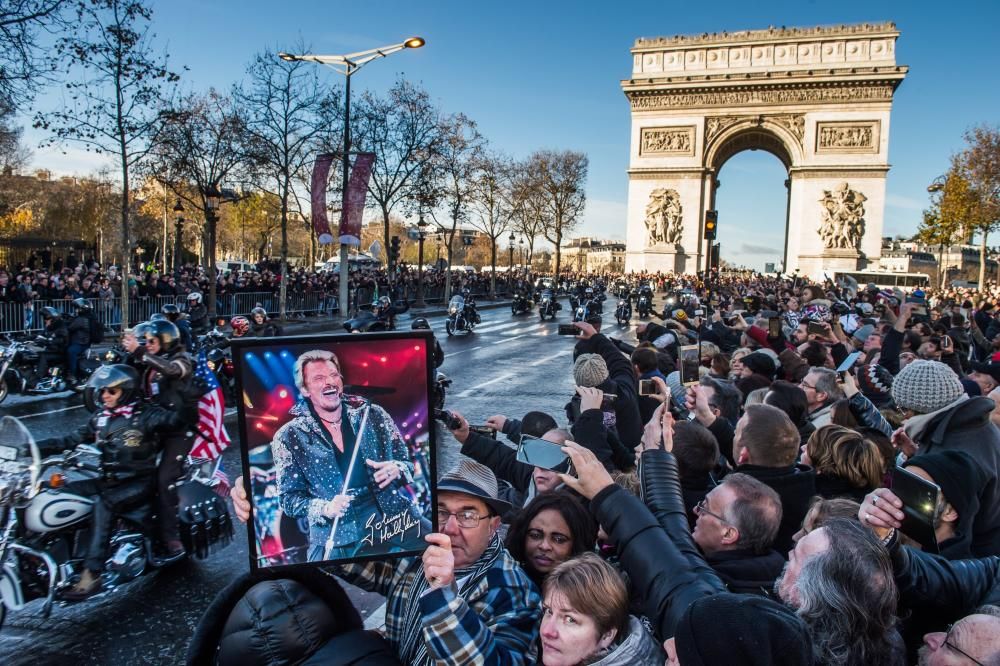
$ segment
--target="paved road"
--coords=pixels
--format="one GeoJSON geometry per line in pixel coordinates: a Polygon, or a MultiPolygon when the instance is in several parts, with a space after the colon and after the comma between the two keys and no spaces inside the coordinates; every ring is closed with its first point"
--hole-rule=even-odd
{"type": "MultiPolygon", "coordinates": [[[[55,609],[49,619],[37,617],[38,603],[16,613],[10,613],[0,633],[0,664],[37,666],[52,663],[97,664],[182,664],[187,642],[209,600],[235,575],[249,569],[245,531],[238,529],[235,543],[205,561],[189,562],[141,579],[101,599],[55,609]]],[[[483,310],[483,322],[473,333],[447,337],[441,315],[430,320],[447,357],[441,370],[454,380],[446,407],[460,411],[473,423],[480,423],[496,412],[518,417],[531,410],[542,410],[565,422],[563,407],[573,392],[571,368],[572,339],[556,335],[558,321],[567,321],[567,305],[556,322],[540,322],[535,312],[512,317],[509,308],[483,310]]],[[[75,428],[87,417],[77,398],[23,398],[14,396],[0,407],[0,414],[17,414],[40,439],[75,428]]],[[[439,472],[451,467],[459,456],[457,441],[445,434],[439,447],[439,472]]],[[[351,594],[359,608],[368,614],[381,605],[381,598],[352,588],[351,594]]],[[[239,474],[240,461],[236,445],[224,454],[224,467],[233,479],[239,474]]],[[[604,332],[615,337],[633,338],[632,329],[610,324],[604,332]]],[[[605,320],[614,320],[606,313],[615,307],[610,299],[605,305],[605,320]]]]}

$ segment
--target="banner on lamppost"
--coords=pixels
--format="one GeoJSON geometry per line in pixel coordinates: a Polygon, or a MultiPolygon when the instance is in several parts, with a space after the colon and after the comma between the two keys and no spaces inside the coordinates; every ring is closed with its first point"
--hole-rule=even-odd
{"type": "Polygon", "coordinates": [[[368,183],[375,157],[374,153],[358,153],[355,159],[353,168],[350,175],[347,191],[344,197],[344,201],[339,232],[341,245],[349,245],[360,246],[362,216],[366,198],[368,183]]]}
{"type": "Polygon", "coordinates": [[[330,170],[333,160],[338,156],[334,154],[320,154],[315,162],[311,180],[311,209],[314,230],[321,245],[333,243],[333,236],[330,229],[327,211],[326,189],[330,170]]]}

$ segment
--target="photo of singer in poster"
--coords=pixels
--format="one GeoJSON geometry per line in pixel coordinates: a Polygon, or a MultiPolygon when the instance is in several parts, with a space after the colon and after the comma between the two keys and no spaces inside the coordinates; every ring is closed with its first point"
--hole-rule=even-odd
{"type": "Polygon", "coordinates": [[[252,567],[269,567],[333,561],[352,561],[422,552],[425,535],[431,531],[433,474],[428,333],[413,332],[250,340],[233,346],[242,399],[239,408],[245,474],[254,515],[249,524],[252,567]]]}

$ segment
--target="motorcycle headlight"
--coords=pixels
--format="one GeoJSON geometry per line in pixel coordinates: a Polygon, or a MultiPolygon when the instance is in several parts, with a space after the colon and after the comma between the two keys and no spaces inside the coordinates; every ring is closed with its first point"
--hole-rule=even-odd
{"type": "Polygon", "coordinates": [[[449,307],[449,314],[453,315],[458,313],[458,309],[457,306],[453,305],[449,307]]]}
{"type": "Polygon", "coordinates": [[[216,367],[216,365],[214,361],[209,360],[208,362],[207,360],[207,365],[210,370],[215,371],[216,367]]]}

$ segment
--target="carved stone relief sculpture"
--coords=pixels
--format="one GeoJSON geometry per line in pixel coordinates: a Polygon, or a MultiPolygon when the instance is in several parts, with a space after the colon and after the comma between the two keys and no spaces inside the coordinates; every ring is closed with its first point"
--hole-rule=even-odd
{"type": "Polygon", "coordinates": [[[643,128],[641,132],[640,149],[640,154],[645,155],[667,154],[672,155],[694,155],[694,127],[665,127],[643,128]]]}
{"type": "Polygon", "coordinates": [[[682,220],[682,208],[679,195],[675,189],[659,188],[651,193],[649,202],[647,205],[645,223],[648,234],[647,246],[653,246],[659,244],[680,245],[683,231],[682,220]]]}
{"type": "Polygon", "coordinates": [[[868,198],[860,192],[850,189],[848,183],[844,182],[832,190],[824,190],[824,197],[819,201],[822,207],[822,217],[819,234],[826,249],[848,249],[859,250],[864,233],[864,203],[868,198]]]}
{"type": "Polygon", "coordinates": [[[865,152],[872,153],[877,152],[878,148],[880,123],[876,121],[855,122],[823,122],[817,123],[817,141],[816,146],[817,152],[865,152]]]}

